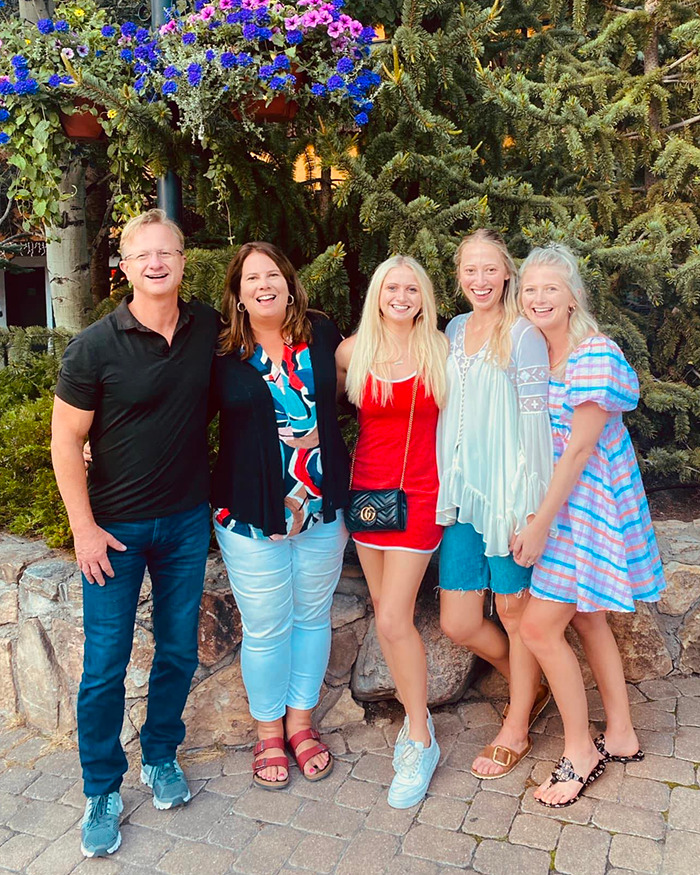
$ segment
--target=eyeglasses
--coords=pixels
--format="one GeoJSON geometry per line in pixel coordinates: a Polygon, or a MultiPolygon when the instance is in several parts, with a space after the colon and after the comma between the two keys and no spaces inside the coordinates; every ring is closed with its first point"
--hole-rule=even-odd
{"type": "Polygon", "coordinates": [[[159,260],[167,262],[170,261],[178,255],[183,256],[183,251],[178,249],[173,251],[169,250],[154,250],[123,256],[121,260],[125,262],[131,260],[139,264],[145,264],[150,260],[151,256],[155,254],[159,260]]]}

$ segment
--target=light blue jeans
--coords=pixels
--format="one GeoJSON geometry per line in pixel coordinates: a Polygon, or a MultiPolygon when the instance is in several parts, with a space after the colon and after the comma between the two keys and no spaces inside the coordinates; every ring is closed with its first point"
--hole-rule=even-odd
{"type": "Polygon", "coordinates": [[[242,620],[243,636],[241,658],[242,675],[248,696],[251,715],[257,720],[267,722],[283,717],[288,706],[305,711],[316,706],[329,659],[331,642],[330,612],[333,594],[341,574],[344,550],[348,534],[341,516],[331,523],[318,522],[307,531],[281,540],[255,539],[233,533],[214,522],[214,528],[242,620]]]}

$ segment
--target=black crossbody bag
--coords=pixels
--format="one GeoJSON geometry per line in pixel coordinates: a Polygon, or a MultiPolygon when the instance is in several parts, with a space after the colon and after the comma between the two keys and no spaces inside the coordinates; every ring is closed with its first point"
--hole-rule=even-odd
{"type": "Polygon", "coordinates": [[[353,452],[350,479],[350,502],[345,514],[345,524],[350,533],[392,531],[405,531],[407,524],[407,497],[403,488],[413,422],[419,378],[416,374],[413,390],[401,479],[399,488],[352,490],[357,442],[353,452]]]}

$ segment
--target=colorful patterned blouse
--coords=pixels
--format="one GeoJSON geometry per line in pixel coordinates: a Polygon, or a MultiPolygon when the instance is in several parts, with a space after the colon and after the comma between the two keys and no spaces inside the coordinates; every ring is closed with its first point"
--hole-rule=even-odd
{"type": "MultiPolygon", "coordinates": [[[[281,458],[281,475],[284,481],[285,515],[288,537],[311,528],[321,517],[322,505],[322,471],[316,410],[314,380],[308,343],[301,343],[294,346],[285,344],[283,359],[280,367],[276,366],[259,344],[249,361],[262,375],[273,398],[277,425],[281,458]]],[[[235,520],[226,508],[218,508],[214,511],[216,522],[237,534],[258,539],[266,538],[261,530],[250,524],[235,520]]],[[[285,536],[273,534],[270,539],[277,540],[285,536]]]]}

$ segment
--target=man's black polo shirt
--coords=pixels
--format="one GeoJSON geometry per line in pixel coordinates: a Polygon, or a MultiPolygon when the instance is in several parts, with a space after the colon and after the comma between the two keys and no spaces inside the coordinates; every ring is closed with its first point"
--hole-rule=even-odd
{"type": "Polygon", "coordinates": [[[169,515],[190,509],[209,498],[209,480],[206,433],[208,387],[219,327],[218,314],[210,307],[197,301],[179,302],[180,315],[170,347],[164,337],[140,324],[128,308],[131,295],[115,310],[73,338],[66,348],[55,394],[69,405],[96,413],[89,434],[93,460],[88,477],[90,503],[96,520],[138,520],[169,515]]]}

